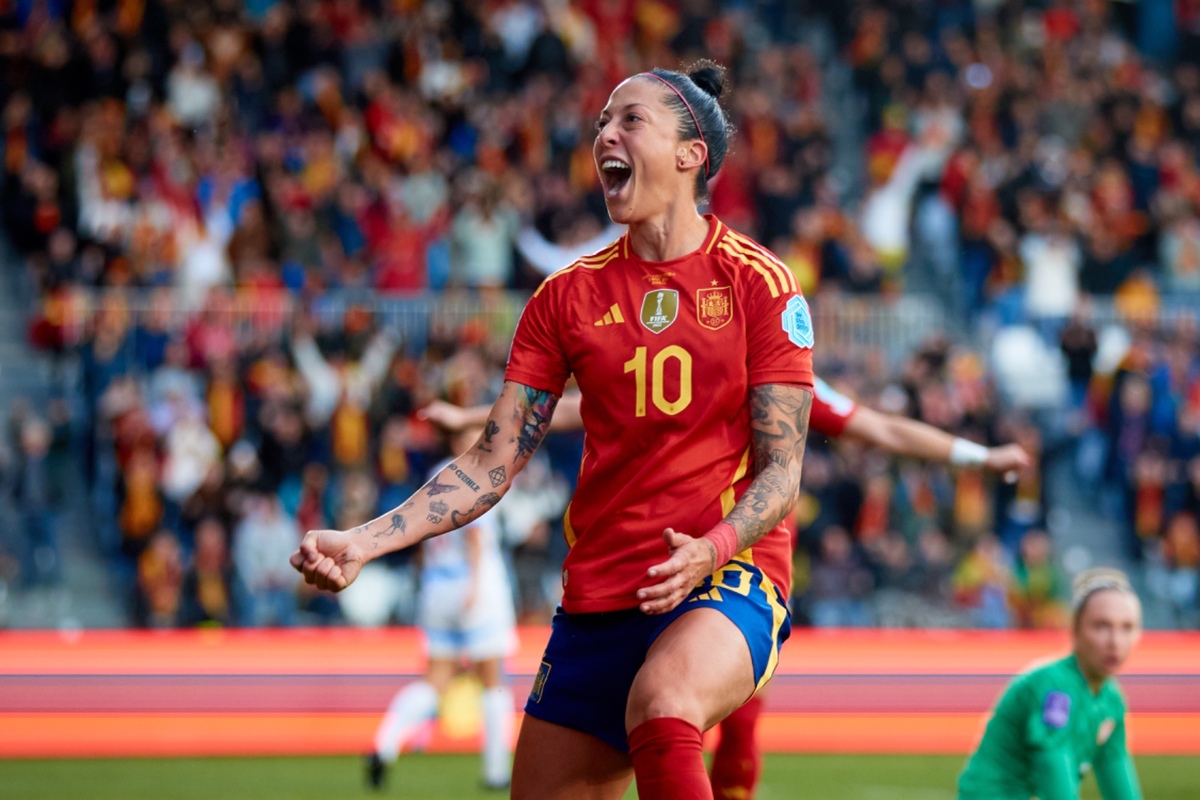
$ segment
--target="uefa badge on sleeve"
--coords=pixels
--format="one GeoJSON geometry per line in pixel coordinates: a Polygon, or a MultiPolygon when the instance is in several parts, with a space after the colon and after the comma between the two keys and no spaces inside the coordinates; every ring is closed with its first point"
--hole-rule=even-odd
{"type": "Polygon", "coordinates": [[[813,327],[808,305],[804,298],[799,295],[794,295],[789,301],[782,314],[782,326],[792,343],[801,348],[812,348],[814,343],[813,327]]]}

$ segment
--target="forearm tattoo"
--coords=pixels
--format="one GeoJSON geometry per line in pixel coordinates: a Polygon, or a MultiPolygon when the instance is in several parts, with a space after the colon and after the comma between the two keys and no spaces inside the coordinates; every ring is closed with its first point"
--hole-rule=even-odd
{"type": "Polygon", "coordinates": [[[438,476],[434,476],[427,484],[426,494],[431,497],[456,491],[460,488],[451,484],[438,482],[438,476]]]}
{"type": "Polygon", "coordinates": [[[481,515],[499,502],[502,497],[498,494],[493,492],[480,497],[470,509],[466,513],[462,513],[457,510],[451,511],[451,520],[455,527],[460,527],[467,524],[481,515]]]}
{"type": "MultiPolygon", "coordinates": [[[[407,533],[407,522],[404,516],[398,512],[392,512],[387,526],[375,531],[372,535],[372,539],[378,539],[382,537],[390,537],[398,531],[402,533],[407,533]]],[[[373,523],[367,523],[354,529],[354,533],[366,532],[373,523]]],[[[373,549],[377,549],[378,545],[377,542],[373,549]]]]}
{"type": "Polygon", "coordinates": [[[493,487],[494,488],[498,487],[506,481],[507,475],[505,467],[502,465],[493,469],[488,472],[489,478],[493,487]]]}
{"type": "Polygon", "coordinates": [[[463,483],[475,493],[479,493],[480,487],[474,480],[455,464],[451,464],[449,468],[452,473],[463,483]]]}
{"type": "MultiPolygon", "coordinates": [[[[391,537],[397,532],[407,535],[409,521],[421,521],[412,534],[419,540],[450,530],[446,526],[460,527],[473,521],[498,503],[512,474],[506,465],[494,465],[496,457],[478,459],[468,457],[453,462],[427,482],[416,494],[388,516],[359,527],[354,532],[371,532],[374,540],[391,537]],[[480,461],[492,468],[486,470],[487,480],[495,491],[481,494],[485,487],[480,461]],[[465,486],[470,492],[453,495],[443,500],[441,496],[457,492],[465,486]]],[[[545,436],[558,398],[553,394],[516,384],[510,427],[489,419],[476,449],[490,454],[498,446],[511,448],[515,453],[511,469],[516,473],[533,454],[545,436]],[[497,438],[503,430],[511,433],[507,441],[497,438]]],[[[377,540],[373,549],[380,548],[377,540]]]]}
{"type": "Polygon", "coordinates": [[[790,385],[763,385],[751,389],[751,420],[754,462],[756,476],[727,519],[738,533],[738,552],[754,544],[778,524],[792,508],[798,495],[812,400],[812,392],[790,385]]]}

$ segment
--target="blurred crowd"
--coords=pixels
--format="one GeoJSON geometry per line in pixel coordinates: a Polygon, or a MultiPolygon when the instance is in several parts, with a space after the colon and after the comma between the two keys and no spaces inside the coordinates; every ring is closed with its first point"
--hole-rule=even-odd
{"type": "MultiPolygon", "coordinates": [[[[0,17],[0,94],[4,163],[0,218],[31,291],[30,343],[80,365],[79,411],[15,408],[9,432],[9,482],[34,543],[0,558],[0,569],[53,582],[61,569],[54,544],[55,464],[81,463],[102,544],[136,585],[136,618],[145,624],[295,621],[297,612],[337,618],[328,596],[301,596],[282,558],[301,529],[355,524],[419,484],[444,445],[414,412],[433,397],[480,403],[493,397],[507,342],[490,321],[429,331],[418,340],[364,310],[321,314],[328,296],[413,297],[464,293],[497,307],[535,286],[560,253],[607,233],[591,157],[592,123],[616,80],[641,69],[709,57],[731,66],[728,107],[740,133],[711,194],[710,210],[778,252],[811,297],[935,292],[957,325],[1029,323],[1062,353],[1071,388],[1066,433],[1081,474],[1130,523],[1129,554],[1164,565],[1164,584],[1185,610],[1196,605],[1196,329],[1134,330],[1119,362],[1093,376],[1099,335],[1078,312],[1088,296],[1114,296],[1121,311],[1152,316],[1166,300],[1200,290],[1200,186],[1195,165],[1200,126],[1200,10],[1197,3],[967,0],[843,3],[587,0],[213,0],[42,0],[10,5],[0,17]]],[[[809,490],[797,515],[802,609],[813,621],[1025,625],[1057,619],[1062,582],[1048,528],[1044,465],[1010,485],[839,447],[815,447],[806,468],[809,490]]],[[[857,398],[986,441],[1015,440],[1037,454],[1064,432],[1041,419],[1006,416],[982,356],[934,341],[894,372],[867,358],[828,363],[828,377],[857,398]]],[[[526,577],[522,600],[532,618],[552,607],[558,523],[555,494],[507,540],[526,577]]],[[[570,487],[574,441],[550,446],[543,473],[570,487]]]]}
{"type": "MultiPolygon", "coordinates": [[[[1146,51],[1136,48],[1164,8],[1152,2],[1135,6],[1087,0],[1078,3],[1000,4],[985,12],[977,5],[941,4],[925,9],[867,9],[859,16],[848,51],[858,89],[868,98],[867,189],[861,219],[863,230],[887,266],[927,272],[959,295],[945,297],[970,317],[994,308],[1005,318],[1044,321],[1055,331],[1085,295],[1116,295],[1129,310],[1154,311],[1163,293],[1195,292],[1200,286],[1200,233],[1196,149],[1200,141],[1200,74],[1194,47],[1175,50],[1169,4],[1166,35],[1146,51]],[[921,245],[920,263],[913,264],[910,236],[921,245]]],[[[1188,4],[1178,5],[1180,31],[1187,29],[1188,4]]]]}
{"type": "Polygon", "coordinates": [[[288,290],[307,294],[344,287],[403,292],[450,286],[529,288],[538,278],[516,246],[523,230],[562,245],[589,240],[605,227],[590,153],[592,120],[617,79],[640,69],[705,55],[732,66],[729,108],[741,135],[712,194],[711,210],[774,249],[797,271],[805,288],[873,292],[924,280],[966,315],[1002,302],[1036,318],[1066,318],[1080,293],[1126,293],[1150,303],[1158,292],[1200,290],[1200,230],[1194,150],[1200,135],[1200,69],[1158,42],[1149,61],[1133,38],[1151,23],[1102,0],[1049,3],[854,3],[810,8],[788,3],[634,3],[629,0],[381,3],[368,0],[95,2],[17,4],[0,34],[5,168],[3,219],[47,295],[87,286],[238,286],[246,293],[288,290]],[[838,68],[850,75],[856,103],[836,103],[824,94],[838,68]]]}
{"type": "MultiPolygon", "coordinates": [[[[79,368],[85,417],[59,434],[24,404],[12,409],[10,429],[14,499],[30,534],[22,555],[27,582],[49,584],[62,580],[52,524],[72,481],[90,486],[90,524],[120,586],[128,587],[127,608],[134,623],[151,626],[320,624],[347,618],[332,595],[305,588],[287,561],[305,530],[355,527],[399,505],[427,479],[429,470],[448,454],[446,437],[414,412],[436,397],[467,405],[488,402],[498,394],[507,347],[504,340],[480,334],[477,325],[466,324],[446,337],[432,336],[416,357],[401,349],[395,329],[358,306],[336,316],[301,313],[270,326],[221,312],[212,304],[190,321],[162,305],[136,311],[116,302],[96,312],[94,334],[81,348],[79,368]]],[[[542,621],[552,612],[563,549],[561,519],[579,461],[579,437],[554,435],[496,509],[523,619],[542,621]]],[[[408,550],[386,561],[411,596],[416,565],[408,550]]],[[[382,618],[412,623],[413,601],[401,596],[382,618]]]]}
{"type": "Polygon", "coordinates": [[[1069,423],[1079,434],[1075,459],[1080,485],[1090,487],[1090,500],[1119,523],[1124,535],[1121,547],[1132,561],[1146,564],[1151,588],[1170,607],[1175,623],[1187,627],[1200,626],[1200,607],[1197,602],[1200,561],[1200,343],[1194,318],[1184,316],[1169,326],[1134,325],[1131,332],[1122,327],[1095,328],[1076,318],[1063,330],[1061,346],[1067,363],[1072,365],[1072,418],[1069,423]],[[1112,361],[1110,369],[1093,369],[1094,362],[1112,361]]]}
{"type": "Polygon", "coordinates": [[[902,459],[854,442],[812,436],[805,459],[802,496],[792,518],[797,531],[794,595],[802,618],[818,626],[973,627],[1053,628],[1063,623],[1066,580],[1046,527],[1052,503],[1046,473],[1048,454],[1039,425],[1026,416],[1007,413],[978,353],[936,336],[917,349],[896,373],[877,358],[848,360],[828,354],[818,358],[818,371],[839,390],[880,411],[911,417],[982,443],[1018,442],[1032,457],[1033,465],[1010,482],[980,470],[902,459]]]}

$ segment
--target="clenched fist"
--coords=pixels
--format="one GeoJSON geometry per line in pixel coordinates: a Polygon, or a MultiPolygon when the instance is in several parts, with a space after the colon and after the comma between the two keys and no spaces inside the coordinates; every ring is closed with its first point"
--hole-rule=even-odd
{"type": "Polygon", "coordinates": [[[1015,481],[1019,473],[1032,465],[1032,460],[1030,456],[1019,444],[1008,444],[1001,446],[989,448],[984,465],[991,470],[1005,475],[1005,479],[1011,482],[1015,481]]]}
{"type": "Polygon", "coordinates": [[[290,558],[291,565],[303,574],[307,582],[321,589],[337,592],[347,587],[354,581],[366,560],[363,550],[349,532],[330,530],[308,531],[299,548],[290,558]]]}

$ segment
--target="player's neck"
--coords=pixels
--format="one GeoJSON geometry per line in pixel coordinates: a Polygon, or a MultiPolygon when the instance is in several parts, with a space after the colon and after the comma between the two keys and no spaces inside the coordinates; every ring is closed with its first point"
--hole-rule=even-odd
{"type": "Polygon", "coordinates": [[[686,204],[669,210],[661,216],[632,224],[629,228],[631,250],[640,258],[649,261],[667,261],[683,257],[701,248],[709,232],[709,221],[699,215],[694,205],[686,204]]]}
{"type": "Polygon", "coordinates": [[[1101,689],[1110,676],[1100,671],[1092,670],[1076,653],[1075,658],[1077,667],[1089,689],[1093,695],[1097,694],[1101,689]]]}

